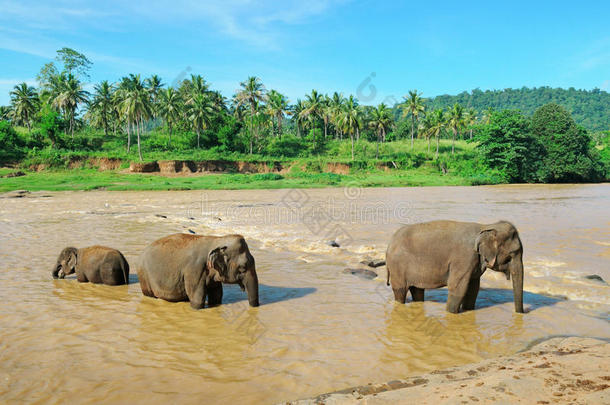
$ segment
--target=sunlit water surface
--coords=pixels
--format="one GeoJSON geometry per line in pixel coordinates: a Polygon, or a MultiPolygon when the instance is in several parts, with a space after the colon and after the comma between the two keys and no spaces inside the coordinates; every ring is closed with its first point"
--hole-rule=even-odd
{"type": "Polygon", "coordinates": [[[594,273],[610,281],[610,185],[512,186],[486,187],[283,190],[157,192],[83,192],[37,193],[27,198],[0,200],[0,402],[19,400],[46,403],[202,403],[272,403],[373,382],[379,382],[517,352],[537,340],[560,334],[609,338],[610,289],[605,283],[583,277],[594,273]],[[446,290],[426,291],[426,303],[395,305],[382,268],[378,279],[368,280],[341,272],[365,258],[384,258],[387,241],[401,224],[435,219],[451,219],[489,223],[501,219],[511,220],[519,230],[524,247],[526,315],[515,314],[509,280],[489,271],[484,275],[476,311],[455,315],[445,313],[446,290]],[[187,303],[171,303],[142,296],[135,271],[138,256],[146,245],[164,235],[192,230],[198,234],[243,233],[255,258],[260,282],[260,308],[248,308],[246,295],[234,286],[226,286],[223,306],[194,312],[187,303]],[[117,287],[81,284],[74,279],[51,280],[50,270],[61,248],[70,245],[81,247],[98,243],[120,249],[132,266],[131,284],[117,287]],[[328,240],[336,240],[342,247],[329,247],[328,240]]]}

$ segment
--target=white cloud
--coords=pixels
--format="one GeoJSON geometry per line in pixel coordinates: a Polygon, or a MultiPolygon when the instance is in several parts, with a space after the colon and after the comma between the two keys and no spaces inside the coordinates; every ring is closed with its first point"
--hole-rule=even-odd
{"type": "Polygon", "coordinates": [[[0,23],[4,22],[44,31],[73,31],[81,24],[92,25],[101,30],[114,30],[121,26],[126,26],[129,20],[135,19],[165,24],[204,24],[223,35],[256,46],[278,48],[281,41],[281,25],[293,25],[306,23],[312,17],[322,16],[332,8],[344,4],[351,0],[311,0],[307,2],[288,0],[281,2],[270,0],[151,0],[147,2],[127,2],[116,0],[94,3],[77,0],[57,0],[50,5],[40,1],[24,0],[19,2],[15,1],[0,0],[0,23]]]}

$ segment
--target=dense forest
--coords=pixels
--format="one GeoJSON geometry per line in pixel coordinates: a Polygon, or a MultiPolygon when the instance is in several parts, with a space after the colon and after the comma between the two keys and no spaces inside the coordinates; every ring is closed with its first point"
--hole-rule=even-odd
{"type": "Polygon", "coordinates": [[[549,103],[556,103],[565,108],[572,116],[576,123],[590,130],[599,131],[610,129],[610,93],[599,89],[583,90],[544,87],[532,88],[524,87],[520,89],[489,90],[483,91],[475,89],[470,92],[463,92],[457,95],[441,95],[427,100],[427,107],[431,109],[451,107],[456,103],[473,108],[478,111],[484,111],[490,108],[498,110],[509,109],[519,110],[531,116],[537,108],[549,103]]]}
{"type": "Polygon", "coordinates": [[[11,92],[11,106],[0,107],[0,160],[5,162],[38,159],[60,162],[65,154],[102,152],[108,156],[143,160],[148,152],[164,153],[167,158],[206,150],[213,156],[241,155],[286,158],[319,156],[336,157],[348,155],[352,161],[370,159],[366,154],[367,143],[373,144],[375,160],[383,157],[406,162],[403,168],[416,167],[427,159],[443,173],[450,167],[461,167],[471,171],[494,173],[496,181],[519,182],[548,182],[599,181],[608,178],[608,131],[591,133],[583,123],[598,129],[610,127],[608,93],[597,90],[591,92],[547,88],[464,93],[454,97],[442,96],[427,100],[416,90],[409,91],[402,103],[394,107],[384,105],[364,106],[352,95],[345,96],[337,92],[327,96],[315,90],[291,103],[286,96],[274,89],[268,90],[258,77],[252,76],[243,81],[239,90],[228,100],[201,76],[194,73],[174,87],[165,85],[157,75],[143,79],[139,74],[130,74],[113,83],[104,80],[96,84],[92,92],[86,91],[83,84],[92,64],[86,56],[70,48],[57,51],[57,60],[42,67],[38,76],[38,88],[21,82],[11,92]],[[476,154],[465,155],[456,150],[456,141],[473,144],[476,154]],[[441,140],[450,148],[449,157],[439,156],[441,140]],[[414,145],[423,141],[425,146],[419,151],[414,145]]]}

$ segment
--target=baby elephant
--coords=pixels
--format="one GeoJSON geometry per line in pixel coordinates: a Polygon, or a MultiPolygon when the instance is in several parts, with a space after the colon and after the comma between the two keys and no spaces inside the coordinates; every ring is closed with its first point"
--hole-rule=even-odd
{"type": "Polygon", "coordinates": [[[128,283],[129,271],[129,266],[122,253],[115,249],[98,245],[79,249],[72,247],[67,247],[61,252],[53,269],[52,274],[53,278],[63,278],[67,275],[75,273],[79,282],[83,282],[102,283],[108,285],[122,285],[128,283]]]}
{"type": "Polygon", "coordinates": [[[424,289],[448,287],[447,311],[454,313],[464,310],[474,309],[482,274],[488,269],[504,273],[509,280],[512,276],[515,311],[523,314],[523,264],[522,260],[523,248],[516,227],[505,221],[487,225],[475,223],[448,221],[435,221],[403,226],[393,235],[387,250],[386,257],[388,276],[388,286],[391,282],[396,301],[405,303],[407,292],[411,293],[413,301],[424,301],[424,289]]]}
{"type": "Polygon", "coordinates": [[[210,236],[183,234],[174,234],[155,241],[143,251],[137,270],[141,288],[144,295],[163,299],[169,301],[189,301],[192,308],[197,309],[203,308],[207,297],[208,307],[221,304],[223,292],[222,283],[237,284],[247,293],[250,306],[259,306],[258,289],[258,280],[255,268],[255,262],[242,235],[210,236]]]}

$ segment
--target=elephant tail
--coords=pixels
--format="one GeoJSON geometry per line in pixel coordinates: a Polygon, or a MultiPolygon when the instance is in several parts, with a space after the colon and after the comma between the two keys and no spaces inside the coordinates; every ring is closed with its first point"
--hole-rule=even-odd
{"type": "Polygon", "coordinates": [[[129,264],[122,253],[120,253],[123,263],[122,263],[121,267],[123,271],[124,279],[126,285],[130,284],[129,283],[129,275],[130,269],[129,264]]]}
{"type": "Polygon", "coordinates": [[[386,264],[387,279],[386,284],[388,287],[390,284],[390,273],[389,266],[388,268],[386,264]]]}

